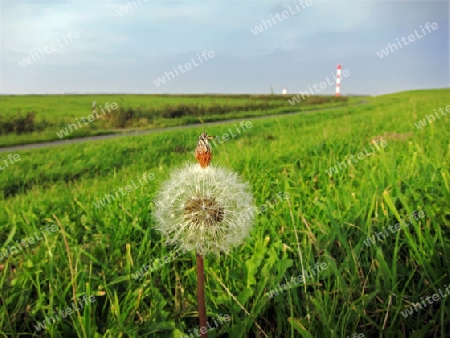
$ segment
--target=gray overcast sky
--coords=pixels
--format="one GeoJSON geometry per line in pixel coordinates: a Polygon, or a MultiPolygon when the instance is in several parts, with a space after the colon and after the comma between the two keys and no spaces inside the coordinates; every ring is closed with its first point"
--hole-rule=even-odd
{"type": "MultiPolygon", "coordinates": [[[[449,42],[449,21],[450,11],[448,1],[311,1],[311,5],[302,7],[299,1],[174,1],[134,0],[137,6],[126,0],[85,1],[45,0],[36,1],[1,0],[0,27],[0,94],[89,93],[270,93],[271,84],[277,94],[286,86],[289,93],[297,93],[328,78],[331,82],[338,63],[351,74],[341,82],[341,94],[379,94],[412,89],[450,87],[449,42]],[[214,50],[214,57],[182,73],[164,84],[154,84],[165,72],[189,62],[204,50],[214,50]],[[377,54],[389,44],[401,44],[402,48],[385,54],[381,59],[377,54]],[[438,28],[429,32],[424,28],[427,22],[436,23],[438,28]],[[78,39],[68,40],[69,33],[79,32],[78,39]],[[262,24],[262,20],[272,20],[272,28],[266,23],[267,29],[262,24]],[[407,40],[409,34],[418,35],[412,43],[407,40]],[[32,60],[30,52],[43,52],[32,60]],[[260,26],[260,32],[255,32],[255,26],[260,26]],[[406,38],[407,45],[400,40],[406,38]]],[[[319,94],[334,94],[335,86],[328,85],[319,94]]]]}

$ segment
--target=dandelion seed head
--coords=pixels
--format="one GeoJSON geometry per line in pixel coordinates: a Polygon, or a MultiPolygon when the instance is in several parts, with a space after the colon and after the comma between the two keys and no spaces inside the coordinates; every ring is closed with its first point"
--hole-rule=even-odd
{"type": "Polygon", "coordinates": [[[203,168],[198,164],[187,163],[172,173],[169,179],[162,186],[155,199],[155,209],[154,216],[157,224],[156,228],[167,238],[166,243],[176,245],[183,251],[195,250],[199,254],[204,255],[210,253],[218,254],[222,252],[228,253],[230,249],[242,243],[251,231],[255,215],[253,200],[249,185],[243,181],[237,174],[227,169],[213,166],[203,168]]]}

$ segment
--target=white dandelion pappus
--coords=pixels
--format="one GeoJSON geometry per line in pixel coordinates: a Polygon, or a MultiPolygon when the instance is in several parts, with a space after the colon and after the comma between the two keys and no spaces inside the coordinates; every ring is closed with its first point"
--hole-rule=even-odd
{"type": "Polygon", "coordinates": [[[221,167],[211,166],[203,168],[198,164],[187,163],[171,174],[170,179],[163,184],[155,199],[155,210],[154,214],[157,224],[156,228],[168,238],[165,244],[174,244],[184,251],[195,250],[197,254],[203,255],[213,253],[218,255],[222,252],[228,253],[230,249],[242,243],[251,231],[255,214],[252,195],[248,184],[232,171],[221,167]]]}

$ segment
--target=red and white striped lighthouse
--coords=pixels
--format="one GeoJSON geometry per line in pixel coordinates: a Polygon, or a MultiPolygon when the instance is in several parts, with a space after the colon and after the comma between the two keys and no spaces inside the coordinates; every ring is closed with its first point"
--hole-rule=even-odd
{"type": "Polygon", "coordinates": [[[340,95],[340,88],[341,72],[341,66],[339,63],[337,67],[336,85],[336,97],[339,97],[340,95]]]}

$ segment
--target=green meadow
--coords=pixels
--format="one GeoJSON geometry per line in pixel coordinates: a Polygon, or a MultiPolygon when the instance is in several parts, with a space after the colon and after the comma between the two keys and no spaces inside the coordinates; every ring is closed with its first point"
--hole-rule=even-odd
{"type": "MultiPolygon", "coordinates": [[[[208,320],[212,328],[207,337],[344,337],[362,334],[366,337],[447,337],[450,326],[450,297],[445,297],[450,280],[450,113],[419,129],[413,124],[450,103],[450,89],[407,92],[364,98],[365,104],[356,105],[362,98],[339,102],[330,99],[293,107],[276,99],[227,98],[197,97],[177,101],[176,105],[207,106],[234,105],[240,107],[224,113],[204,111],[202,116],[190,113],[172,118],[163,116],[169,109],[154,114],[154,123],[138,114],[129,118],[123,128],[148,128],[197,123],[199,117],[206,121],[239,118],[252,124],[239,134],[213,146],[213,163],[233,170],[251,185],[255,204],[259,209],[251,236],[228,255],[205,257],[205,286],[208,320]],[[303,109],[317,104],[321,107],[340,106],[327,110],[254,119],[248,117],[303,109]],[[329,175],[330,168],[371,146],[376,151],[329,175]],[[412,218],[410,225],[381,238],[373,237],[414,214],[422,212],[423,218],[412,218]],[[303,281],[282,289],[294,276],[303,276],[303,281]],[[445,295],[431,303],[424,300],[440,291],[445,295]],[[384,140],[388,145],[378,150],[375,145],[384,140]],[[371,245],[366,245],[368,237],[375,238],[371,245]]],[[[177,253],[154,228],[154,196],[171,171],[187,161],[194,162],[193,150],[203,127],[174,130],[38,149],[4,152],[0,157],[18,153],[21,159],[0,171],[0,337],[198,337],[197,283],[194,253],[177,253]],[[98,201],[133,182],[138,186],[99,207],[98,201]],[[22,240],[28,245],[13,252],[11,246],[19,248],[22,240]]],[[[57,138],[54,131],[75,118],[89,113],[94,97],[2,97],[1,113],[5,118],[37,109],[36,122],[48,121],[41,130],[21,133],[9,132],[0,136],[2,145],[29,143],[57,138]]],[[[109,96],[102,99],[136,111],[149,112],[150,100],[139,96],[109,96]]],[[[223,135],[240,123],[225,122],[205,127],[209,135],[223,135]]],[[[105,120],[89,132],[111,132],[114,125],[105,120]]]]}
{"type": "Polygon", "coordinates": [[[205,122],[219,121],[240,118],[270,115],[329,107],[343,106],[359,102],[359,98],[324,96],[310,96],[298,97],[292,103],[288,102],[296,95],[151,95],[127,95],[54,95],[0,96],[0,147],[48,141],[118,133],[133,130],[145,130],[187,125],[198,123],[200,119],[205,122]]]}

